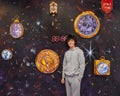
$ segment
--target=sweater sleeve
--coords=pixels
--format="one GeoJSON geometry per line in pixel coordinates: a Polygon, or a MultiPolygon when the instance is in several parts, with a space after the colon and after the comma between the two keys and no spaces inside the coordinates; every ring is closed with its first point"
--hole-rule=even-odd
{"type": "Polygon", "coordinates": [[[66,58],[64,54],[63,64],[62,73],[62,78],[65,78],[64,66],[66,65],[66,58]]]}
{"type": "Polygon", "coordinates": [[[79,60],[79,80],[83,77],[85,68],[85,59],[83,51],[81,50],[79,53],[79,58],[78,56],[79,60]]]}

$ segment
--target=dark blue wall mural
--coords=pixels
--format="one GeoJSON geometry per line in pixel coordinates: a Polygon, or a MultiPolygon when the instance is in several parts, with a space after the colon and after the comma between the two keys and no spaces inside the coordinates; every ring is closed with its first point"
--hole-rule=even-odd
{"type": "Polygon", "coordinates": [[[84,76],[82,80],[81,91],[81,96],[120,96],[120,55],[120,25],[120,2],[117,0],[113,0],[113,10],[108,14],[104,13],[101,8],[101,0],[54,0],[58,5],[58,12],[54,18],[50,15],[49,10],[49,5],[51,1],[49,0],[0,0],[0,50],[1,54],[4,49],[9,49],[12,51],[13,55],[12,59],[8,60],[4,60],[0,55],[0,96],[66,96],[65,86],[61,84],[60,79],[61,81],[62,63],[63,57],[65,52],[67,48],[64,41],[63,37],[69,34],[75,35],[78,41],[77,45],[84,51],[86,59],[86,66],[84,76]],[[77,16],[84,11],[90,11],[94,12],[100,21],[100,29],[97,35],[93,37],[88,39],[84,39],[77,35],[74,30],[74,21],[77,16]],[[60,64],[56,71],[50,74],[45,74],[39,71],[36,67],[35,63],[35,59],[38,53],[44,49],[51,49],[58,53],[60,60],[60,64]],[[94,60],[100,58],[100,56],[105,56],[106,59],[111,61],[111,72],[110,76],[98,76],[94,75],[94,60]],[[10,35],[10,25],[13,23],[16,16],[19,16],[20,20],[24,27],[24,34],[21,38],[15,39],[10,35]],[[54,26],[51,25],[52,20],[54,20],[54,26]],[[53,38],[54,35],[54,40],[53,38]]]}

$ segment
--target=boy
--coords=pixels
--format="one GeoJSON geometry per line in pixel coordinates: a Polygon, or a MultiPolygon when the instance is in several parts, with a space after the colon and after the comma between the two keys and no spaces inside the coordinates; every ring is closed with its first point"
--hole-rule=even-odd
{"type": "Polygon", "coordinates": [[[67,40],[66,38],[66,42],[69,48],[69,50],[65,52],[64,58],[63,61],[63,67],[62,76],[61,83],[64,84],[65,82],[67,96],[80,96],[80,90],[81,80],[83,76],[85,67],[85,60],[83,52],[79,47],[76,47],[76,38],[72,35],[68,35],[67,40]]]}

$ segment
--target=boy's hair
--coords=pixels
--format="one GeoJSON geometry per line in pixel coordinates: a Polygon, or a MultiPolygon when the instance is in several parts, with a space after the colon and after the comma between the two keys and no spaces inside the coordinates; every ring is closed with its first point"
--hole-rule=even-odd
{"type": "Polygon", "coordinates": [[[67,36],[66,42],[68,46],[68,43],[71,39],[75,41],[75,46],[77,43],[77,41],[75,36],[70,34],[67,36]]]}

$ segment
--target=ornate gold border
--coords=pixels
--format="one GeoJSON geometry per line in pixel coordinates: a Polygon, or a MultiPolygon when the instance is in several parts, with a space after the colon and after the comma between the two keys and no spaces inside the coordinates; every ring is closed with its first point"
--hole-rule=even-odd
{"type": "Polygon", "coordinates": [[[13,24],[17,23],[21,24],[19,25],[22,26],[22,34],[17,38],[21,38],[23,36],[24,32],[24,28],[22,24],[23,23],[20,23],[18,19],[15,19],[13,23],[11,24],[10,29],[10,34],[12,37],[18,39],[12,35],[12,28],[13,24]]]}
{"type": "Polygon", "coordinates": [[[74,25],[74,29],[77,34],[81,37],[86,38],[90,38],[96,35],[98,32],[100,28],[100,22],[97,16],[91,11],[85,11],[87,12],[83,12],[75,18],[74,25]],[[77,27],[77,23],[80,17],[81,18],[83,16],[87,15],[87,14],[91,15],[95,18],[96,18],[98,25],[97,29],[96,30],[93,34],[89,35],[88,36],[81,33],[77,27]]]}

